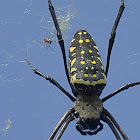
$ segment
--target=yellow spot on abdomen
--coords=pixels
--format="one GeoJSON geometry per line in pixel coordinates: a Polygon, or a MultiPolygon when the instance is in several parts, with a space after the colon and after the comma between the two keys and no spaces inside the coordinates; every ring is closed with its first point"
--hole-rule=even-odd
{"type": "Polygon", "coordinates": [[[93,77],[96,77],[96,74],[93,74],[93,77]]]}
{"type": "Polygon", "coordinates": [[[91,70],[95,69],[93,68],[95,67],[91,67],[91,70]]]}
{"type": "Polygon", "coordinates": [[[82,32],[77,33],[80,35],[82,35],[82,32]]]}
{"type": "Polygon", "coordinates": [[[76,79],[76,77],[77,73],[75,74],[71,77],[71,82],[73,83],[76,79]]]}
{"type": "Polygon", "coordinates": [[[84,64],[85,64],[85,61],[82,61],[79,63],[84,64]]]}
{"type": "Polygon", "coordinates": [[[86,70],[88,70],[88,67],[86,67],[86,70]]]}
{"type": "Polygon", "coordinates": [[[76,55],[76,53],[73,53],[72,56],[76,55]]]}
{"type": "Polygon", "coordinates": [[[71,68],[71,73],[75,71],[76,71],[78,70],[74,67],[75,68],[71,68]]]}
{"type": "Polygon", "coordinates": [[[87,32],[83,32],[83,34],[87,34],[87,32]]]}
{"type": "Polygon", "coordinates": [[[104,68],[105,67],[101,66],[101,69],[104,70],[104,68]]]}
{"type": "Polygon", "coordinates": [[[83,43],[83,40],[81,39],[80,38],[79,43],[83,43]]]}
{"type": "Polygon", "coordinates": [[[88,39],[86,39],[87,44],[89,42],[91,41],[88,39]]]}
{"type": "Polygon", "coordinates": [[[106,76],[103,72],[102,75],[103,75],[105,80],[106,80],[106,76]]]}
{"type": "Polygon", "coordinates": [[[76,60],[76,58],[74,58],[71,62],[71,67],[72,67],[76,60]]]}
{"type": "Polygon", "coordinates": [[[93,46],[94,48],[98,50],[98,47],[97,46],[93,46]]]}
{"type": "Polygon", "coordinates": [[[97,57],[97,58],[102,64],[102,61],[100,57],[97,57]]]}
{"type": "Polygon", "coordinates": [[[88,74],[84,74],[85,77],[88,77],[88,74]]]}
{"type": "Polygon", "coordinates": [[[70,47],[70,52],[73,52],[76,48],[77,47],[70,47]]]}
{"type": "Polygon", "coordinates": [[[81,51],[81,54],[84,54],[85,52],[86,51],[81,51]]]}
{"type": "Polygon", "coordinates": [[[96,64],[96,63],[95,59],[93,62],[92,60],[92,64],[96,64]]]}
{"type": "Polygon", "coordinates": [[[73,43],[75,39],[76,38],[72,39],[71,43],[72,41],[73,43]]]}
{"type": "Polygon", "coordinates": [[[89,50],[89,53],[92,53],[92,50],[89,50]]]}

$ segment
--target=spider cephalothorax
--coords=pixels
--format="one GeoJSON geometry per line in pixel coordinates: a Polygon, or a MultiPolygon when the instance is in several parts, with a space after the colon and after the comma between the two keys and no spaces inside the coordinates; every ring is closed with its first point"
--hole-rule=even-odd
{"type": "Polygon", "coordinates": [[[78,95],[76,100],[75,103],[74,107],[75,111],[78,115],[79,120],[78,121],[76,127],[76,128],[80,128],[77,130],[81,129],[84,132],[83,130],[87,130],[85,129],[92,130],[97,129],[98,125],[100,125],[100,121],[102,110],[103,112],[103,106],[102,102],[99,97],[98,95],[86,96],[88,95],[78,95]]]}
{"type": "Polygon", "coordinates": [[[36,69],[32,66],[28,59],[25,59],[33,71],[40,76],[48,80],[58,88],[73,102],[74,102],[74,106],[67,111],[63,116],[60,121],[55,128],[49,138],[51,140],[56,136],[58,130],[60,130],[56,138],[56,139],[60,139],[65,130],[70,122],[77,118],[79,120],[76,124],[76,129],[83,135],[89,134],[90,135],[94,135],[103,129],[103,124],[100,122],[102,121],[108,124],[117,140],[118,139],[121,139],[118,133],[119,132],[124,139],[128,140],[127,136],[124,132],[111,114],[103,107],[103,103],[120,92],[129,88],[140,84],[140,81],[132,83],[127,84],[100,100],[100,95],[106,84],[106,79],[108,74],[111,51],[115,40],[116,30],[124,9],[124,0],[121,0],[121,3],[118,14],[111,32],[111,36],[109,40],[108,51],[106,66],[105,71],[103,65],[98,48],[95,43],[93,39],[87,31],[81,29],[76,32],[71,42],[69,54],[69,66],[67,69],[67,64],[64,43],[61,32],[51,0],[48,0],[49,8],[57,33],[58,41],[62,52],[64,63],[65,70],[68,82],[76,99],[69,93],[55,80],[49,76],[47,76],[36,69]]]}

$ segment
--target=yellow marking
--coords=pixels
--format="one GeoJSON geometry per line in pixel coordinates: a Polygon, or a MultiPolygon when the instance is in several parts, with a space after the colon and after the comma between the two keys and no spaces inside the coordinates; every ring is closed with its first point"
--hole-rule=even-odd
{"type": "Polygon", "coordinates": [[[94,57],[92,56],[91,56],[92,58],[94,57]]]}
{"type": "Polygon", "coordinates": [[[102,64],[102,61],[100,57],[97,57],[97,58],[102,64]]]}
{"type": "Polygon", "coordinates": [[[76,79],[76,77],[77,73],[71,77],[71,81],[70,81],[73,86],[74,86],[75,82],[77,84],[81,84],[89,86],[89,85],[94,86],[100,84],[106,84],[106,79],[101,79],[97,81],[90,82],[89,80],[86,81],[82,79],[76,79]]]}
{"type": "Polygon", "coordinates": [[[69,62],[70,64],[71,60],[69,57],[69,62]]]}
{"type": "Polygon", "coordinates": [[[99,54],[101,53],[97,52],[98,55],[101,55],[99,54]]]}
{"type": "Polygon", "coordinates": [[[88,39],[86,39],[87,44],[89,42],[91,41],[88,39]]]}
{"type": "Polygon", "coordinates": [[[92,53],[92,50],[89,50],[89,53],[92,53]]]}
{"type": "Polygon", "coordinates": [[[93,74],[93,77],[96,77],[96,74],[93,74]]]}
{"type": "Polygon", "coordinates": [[[73,43],[75,39],[76,38],[72,39],[71,43],[72,41],[73,43]]]}
{"type": "Polygon", "coordinates": [[[106,76],[103,72],[102,75],[104,76],[104,80],[106,80],[106,76]]]}
{"type": "Polygon", "coordinates": [[[96,63],[95,59],[93,62],[92,60],[92,64],[96,64],[96,63]]]}
{"type": "Polygon", "coordinates": [[[93,68],[95,67],[91,67],[91,70],[95,69],[93,68]]]}
{"type": "Polygon", "coordinates": [[[88,74],[84,74],[85,77],[88,77],[88,74]]]}
{"type": "Polygon", "coordinates": [[[87,32],[83,32],[83,34],[87,34],[87,32]]]}
{"type": "Polygon", "coordinates": [[[105,67],[101,66],[101,69],[104,70],[104,68],[105,67]]]}
{"type": "Polygon", "coordinates": [[[83,72],[83,70],[80,71],[83,72]]]}
{"type": "Polygon", "coordinates": [[[81,56],[81,59],[83,59],[83,56],[81,56]]]}
{"type": "Polygon", "coordinates": [[[88,67],[86,67],[86,70],[88,70],[88,67]]]}
{"type": "Polygon", "coordinates": [[[76,48],[77,47],[70,47],[70,52],[73,52],[76,48]]]}
{"type": "Polygon", "coordinates": [[[76,58],[74,58],[71,62],[71,67],[72,67],[76,60],[76,58]]]}
{"type": "Polygon", "coordinates": [[[80,38],[79,43],[83,43],[83,40],[81,39],[80,38]]]}
{"type": "Polygon", "coordinates": [[[82,35],[82,32],[77,33],[80,35],[82,35]]]}
{"type": "Polygon", "coordinates": [[[76,79],[76,77],[77,73],[75,74],[71,77],[71,81],[73,83],[72,81],[75,81],[76,79]]]}
{"type": "Polygon", "coordinates": [[[86,51],[81,51],[81,54],[84,54],[85,52],[86,51]]]}
{"type": "Polygon", "coordinates": [[[93,46],[94,48],[98,50],[98,47],[97,46],[93,46]]]}
{"type": "Polygon", "coordinates": [[[3,131],[5,133],[3,134],[7,134],[8,130],[11,126],[11,124],[12,122],[8,119],[7,123],[6,121],[7,124],[5,128],[0,131],[3,131]]]}
{"type": "Polygon", "coordinates": [[[72,56],[76,55],[76,53],[73,53],[72,56]]]}
{"type": "Polygon", "coordinates": [[[85,61],[82,61],[79,63],[84,64],[85,64],[85,61]]]}
{"type": "Polygon", "coordinates": [[[71,68],[71,73],[75,71],[76,71],[78,70],[74,67],[75,68],[71,68]]]}

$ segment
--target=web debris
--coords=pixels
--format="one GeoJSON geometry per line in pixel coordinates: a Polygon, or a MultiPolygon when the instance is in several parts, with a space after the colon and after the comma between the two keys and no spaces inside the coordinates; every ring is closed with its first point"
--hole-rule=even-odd
{"type": "Polygon", "coordinates": [[[11,126],[12,121],[11,123],[10,119],[8,119],[6,123],[6,127],[0,131],[3,131],[4,133],[4,135],[6,135],[8,130],[11,126]]]}
{"type": "MultiPolygon", "coordinates": [[[[137,58],[140,57],[140,53],[135,53],[137,54],[133,54],[128,57],[130,60],[131,62],[133,58],[133,61],[134,62],[129,63],[132,65],[135,64],[140,63],[140,62],[138,62],[134,61],[134,59],[136,59],[137,56],[137,58]]],[[[139,60],[138,58],[137,60],[139,60]]]]}

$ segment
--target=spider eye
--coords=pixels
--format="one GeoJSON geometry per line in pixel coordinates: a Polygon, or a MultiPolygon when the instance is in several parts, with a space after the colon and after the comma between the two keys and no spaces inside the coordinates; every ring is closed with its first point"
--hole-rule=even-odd
{"type": "Polygon", "coordinates": [[[77,96],[77,94],[100,94],[105,86],[106,84],[106,78],[103,65],[98,48],[95,43],[93,39],[87,31],[81,29],[76,32],[71,42],[71,44],[69,54],[69,72],[70,82],[74,91],[75,96],[77,96]]]}

